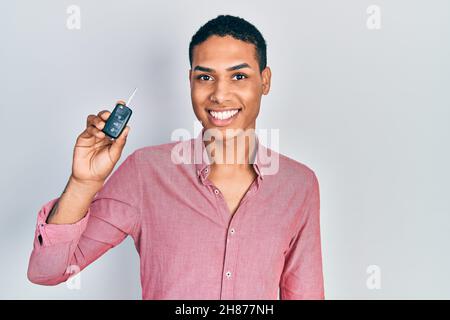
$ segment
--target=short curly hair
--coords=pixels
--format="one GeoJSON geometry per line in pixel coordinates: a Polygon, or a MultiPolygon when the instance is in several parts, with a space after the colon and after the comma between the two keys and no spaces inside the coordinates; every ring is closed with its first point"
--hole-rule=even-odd
{"type": "Polygon", "coordinates": [[[192,37],[189,47],[189,59],[191,68],[192,68],[193,52],[194,47],[205,41],[211,36],[215,35],[223,37],[228,35],[238,40],[241,40],[245,42],[254,44],[256,49],[256,58],[258,62],[261,73],[265,68],[267,63],[266,50],[266,42],[262,35],[254,25],[242,18],[236,16],[226,15],[219,15],[202,26],[192,37]]]}

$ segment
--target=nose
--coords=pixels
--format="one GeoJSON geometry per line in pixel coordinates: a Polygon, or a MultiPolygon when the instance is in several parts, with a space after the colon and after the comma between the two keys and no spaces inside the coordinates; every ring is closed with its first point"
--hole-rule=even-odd
{"type": "Polygon", "coordinates": [[[228,84],[224,81],[217,81],[212,92],[210,96],[210,100],[218,104],[221,104],[228,99],[229,93],[229,89],[228,84]]]}

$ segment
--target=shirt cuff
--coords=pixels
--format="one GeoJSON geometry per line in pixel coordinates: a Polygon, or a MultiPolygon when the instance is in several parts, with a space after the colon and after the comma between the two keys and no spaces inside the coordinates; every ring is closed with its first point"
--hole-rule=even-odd
{"type": "Polygon", "coordinates": [[[43,246],[49,246],[60,243],[73,241],[79,239],[86,228],[89,219],[90,213],[90,207],[86,214],[82,219],[75,223],[71,224],[50,224],[46,223],[47,218],[51,210],[58,200],[60,198],[56,198],[43,205],[38,215],[36,228],[37,228],[36,236],[38,237],[38,242],[43,246]]]}

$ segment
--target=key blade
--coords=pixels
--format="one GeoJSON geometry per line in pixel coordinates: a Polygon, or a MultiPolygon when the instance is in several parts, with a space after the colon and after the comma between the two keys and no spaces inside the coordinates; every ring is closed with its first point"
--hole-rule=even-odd
{"type": "Polygon", "coordinates": [[[133,92],[129,98],[126,103],[126,107],[127,105],[128,107],[131,102],[138,88],[136,87],[133,92]]]}

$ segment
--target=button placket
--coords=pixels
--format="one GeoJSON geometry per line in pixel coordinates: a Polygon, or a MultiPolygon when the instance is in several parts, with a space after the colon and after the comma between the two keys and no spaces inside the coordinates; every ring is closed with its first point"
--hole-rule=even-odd
{"type": "Polygon", "coordinates": [[[230,241],[230,237],[234,235],[235,233],[235,229],[233,228],[231,228],[228,235],[227,236],[227,245],[230,241]]]}
{"type": "Polygon", "coordinates": [[[236,267],[237,263],[238,253],[238,248],[239,244],[236,238],[237,234],[235,226],[238,222],[240,218],[233,217],[233,221],[227,230],[226,235],[227,240],[225,251],[225,255],[223,273],[221,299],[233,299],[234,291],[234,285],[236,267]]]}
{"type": "Polygon", "coordinates": [[[223,264],[222,286],[221,295],[221,299],[233,299],[234,284],[234,280],[235,276],[234,274],[237,262],[238,242],[234,239],[236,231],[233,226],[230,230],[229,226],[231,221],[234,221],[233,224],[237,223],[238,212],[243,210],[238,208],[238,209],[234,214],[230,216],[229,210],[225,201],[225,200],[220,191],[214,184],[210,183],[212,190],[216,196],[217,204],[219,205],[218,210],[221,212],[225,222],[226,221],[228,226],[226,233],[225,252],[223,264]]]}
{"type": "Polygon", "coordinates": [[[42,222],[41,221],[38,225],[38,231],[39,229],[38,235],[38,239],[41,245],[43,244],[43,241],[44,237],[47,238],[46,235],[45,224],[42,222]]]}
{"type": "Polygon", "coordinates": [[[231,280],[231,271],[230,267],[232,264],[230,260],[231,258],[230,247],[227,246],[226,251],[224,262],[224,266],[222,280],[222,284],[221,299],[228,299],[230,298],[231,286],[232,284],[230,280],[231,280]]]}

